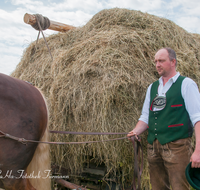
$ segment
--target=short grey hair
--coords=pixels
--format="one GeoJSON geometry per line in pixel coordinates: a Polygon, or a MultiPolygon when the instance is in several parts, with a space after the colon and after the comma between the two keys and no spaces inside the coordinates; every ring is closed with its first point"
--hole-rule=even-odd
{"type": "Polygon", "coordinates": [[[177,60],[175,51],[171,48],[169,47],[166,47],[161,49],[164,49],[168,52],[170,61],[172,61],[174,58],[176,62],[176,67],[177,65],[177,60]]]}

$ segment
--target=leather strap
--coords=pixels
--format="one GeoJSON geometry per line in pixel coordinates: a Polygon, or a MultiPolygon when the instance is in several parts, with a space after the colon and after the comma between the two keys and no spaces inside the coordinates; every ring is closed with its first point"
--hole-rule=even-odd
{"type": "Polygon", "coordinates": [[[125,135],[129,134],[125,132],[124,133],[120,133],[106,132],[102,133],[104,132],[81,132],[67,131],[48,131],[51,133],[64,134],[68,134],[83,135],[125,135]]]}
{"type": "Polygon", "coordinates": [[[136,190],[140,190],[141,188],[141,176],[143,169],[143,151],[140,141],[141,143],[141,139],[138,135],[138,139],[134,136],[132,136],[131,139],[132,145],[133,143],[134,151],[134,169],[133,184],[131,189],[136,190]],[[137,189],[136,186],[136,179],[137,181],[137,189]],[[141,164],[141,166],[138,165],[141,164]]]}
{"type": "Polygon", "coordinates": [[[105,140],[95,141],[91,141],[77,142],[48,142],[38,141],[30,140],[22,139],[18,139],[18,141],[24,143],[29,143],[27,142],[32,143],[38,143],[53,144],[57,145],[72,144],[78,144],[93,143],[104,142],[118,140],[126,139],[128,137],[120,137],[122,138],[117,138],[105,140]]]}
{"type": "Polygon", "coordinates": [[[8,138],[11,139],[15,140],[24,144],[26,144],[26,142],[27,140],[23,138],[16,137],[9,134],[5,133],[0,130],[0,137],[8,138]]]}
{"type": "MultiPolygon", "coordinates": [[[[22,138],[16,137],[9,134],[5,133],[0,130],[0,137],[9,138],[15,140],[24,144],[29,143],[27,142],[32,143],[37,143],[54,144],[58,145],[69,144],[80,144],[91,143],[104,142],[118,140],[126,139],[127,137],[116,138],[112,139],[96,141],[92,141],[78,142],[47,142],[41,141],[29,140],[22,138]]],[[[50,133],[56,133],[67,134],[71,134],[88,135],[109,135],[113,134],[111,135],[128,134],[126,133],[103,133],[87,132],[79,132],[63,131],[50,131],[50,133]]]]}
{"type": "MultiPolygon", "coordinates": [[[[133,136],[130,138],[133,145],[134,151],[134,171],[133,184],[131,188],[131,189],[136,190],[141,190],[141,176],[143,168],[143,151],[140,141],[141,143],[141,139],[138,135],[137,138],[134,136],[133,136]],[[137,189],[136,186],[136,179],[137,181],[137,189]],[[139,168],[139,164],[141,164],[141,165],[139,168]]],[[[46,142],[30,140],[27,140],[23,138],[19,138],[8,134],[3,132],[0,129],[0,137],[9,138],[15,140],[24,144],[31,143],[36,143],[55,144],[57,145],[62,144],[78,144],[91,143],[104,142],[116,140],[120,140],[128,138],[129,137],[124,137],[111,139],[99,141],[95,141],[77,142],[46,142]]],[[[108,133],[88,132],[79,132],[61,131],[50,131],[50,133],[69,134],[89,135],[111,135],[128,134],[126,133],[108,133]]]]}

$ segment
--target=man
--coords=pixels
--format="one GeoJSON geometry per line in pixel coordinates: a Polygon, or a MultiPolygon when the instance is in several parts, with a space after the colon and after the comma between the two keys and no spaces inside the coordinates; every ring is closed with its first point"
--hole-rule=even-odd
{"type": "Polygon", "coordinates": [[[189,162],[192,161],[192,167],[200,168],[200,96],[198,88],[195,82],[189,78],[181,76],[179,72],[176,71],[177,60],[176,59],[176,53],[170,48],[161,48],[155,55],[155,63],[157,72],[161,76],[158,81],[154,82],[148,87],[142,111],[142,113],[136,126],[133,130],[129,132],[128,137],[135,135],[136,137],[148,129],[148,149],[147,147],[151,186],[153,190],[168,190],[171,188],[174,190],[189,190],[189,185],[185,176],[185,169],[189,162]],[[193,127],[193,125],[195,130],[196,142],[195,150],[192,155],[191,139],[193,127]]]}

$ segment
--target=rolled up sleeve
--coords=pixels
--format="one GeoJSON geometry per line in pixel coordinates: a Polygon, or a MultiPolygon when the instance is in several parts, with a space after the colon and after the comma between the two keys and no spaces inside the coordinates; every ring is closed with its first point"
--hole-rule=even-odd
{"type": "Polygon", "coordinates": [[[146,123],[147,124],[148,124],[149,116],[150,101],[150,92],[152,84],[150,85],[149,86],[147,90],[145,100],[143,106],[141,115],[139,119],[140,120],[146,123]]]}
{"type": "Polygon", "coordinates": [[[194,126],[196,122],[200,121],[200,95],[199,90],[197,85],[193,80],[189,78],[185,78],[183,81],[182,86],[182,95],[185,102],[186,110],[187,110],[190,117],[190,119],[193,125],[194,126]]]}

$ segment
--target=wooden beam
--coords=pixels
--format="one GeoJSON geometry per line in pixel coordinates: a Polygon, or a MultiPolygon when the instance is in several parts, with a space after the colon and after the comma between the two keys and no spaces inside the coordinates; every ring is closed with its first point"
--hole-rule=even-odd
{"type": "Polygon", "coordinates": [[[69,182],[62,179],[55,179],[55,182],[61,185],[70,189],[74,189],[87,190],[86,188],[79,186],[75,184],[69,182]]]}
{"type": "Polygon", "coordinates": [[[105,171],[103,170],[97,169],[87,168],[83,168],[83,173],[88,173],[93,175],[97,175],[104,176],[105,175],[105,171]]]}
{"type": "MultiPolygon", "coordinates": [[[[65,32],[70,30],[76,28],[76,27],[69,25],[53,21],[50,20],[50,25],[48,29],[49,29],[61,32],[65,32]]],[[[26,13],[24,16],[24,22],[27,24],[34,25],[36,22],[36,17],[33,15],[26,13]]]]}

